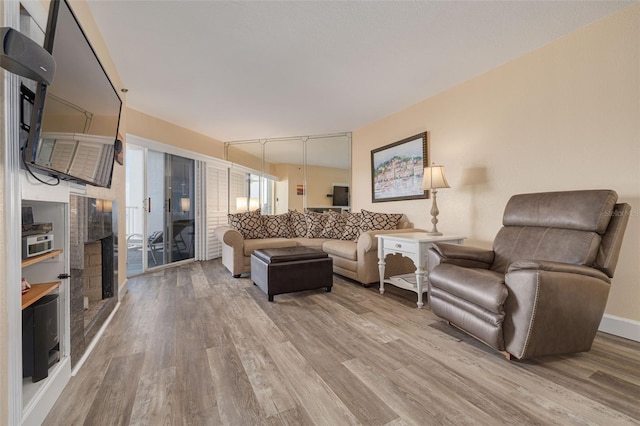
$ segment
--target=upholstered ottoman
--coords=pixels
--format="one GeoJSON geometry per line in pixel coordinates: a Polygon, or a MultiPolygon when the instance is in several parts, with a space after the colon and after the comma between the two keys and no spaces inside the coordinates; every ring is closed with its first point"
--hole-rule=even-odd
{"type": "Polygon", "coordinates": [[[301,246],[294,247],[261,249],[254,251],[251,257],[251,278],[254,283],[267,294],[269,301],[273,301],[275,295],[279,294],[323,288],[330,293],[333,282],[333,276],[332,259],[324,252],[301,246]]]}

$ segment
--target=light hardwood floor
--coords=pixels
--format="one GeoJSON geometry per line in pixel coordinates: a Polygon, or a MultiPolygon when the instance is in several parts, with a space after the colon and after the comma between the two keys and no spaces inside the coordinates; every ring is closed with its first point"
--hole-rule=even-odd
{"type": "Polygon", "coordinates": [[[131,279],[120,309],[83,367],[68,385],[44,423],[48,425],[314,425],[341,425],[586,424],[605,425],[640,424],[640,344],[599,332],[591,352],[568,356],[548,357],[530,362],[508,362],[504,357],[442,322],[427,309],[415,308],[415,294],[388,286],[383,297],[375,287],[368,288],[334,275],[333,292],[313,291],[276,296],[274,304],[247,278],[233,279],[218,260],[191,264],[131,279]]]}

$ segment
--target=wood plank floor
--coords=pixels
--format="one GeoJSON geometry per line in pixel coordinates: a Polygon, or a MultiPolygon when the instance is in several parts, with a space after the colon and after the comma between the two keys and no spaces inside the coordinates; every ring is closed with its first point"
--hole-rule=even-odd
{"type": "Polygon", "coordinates": [[[48,425],[390,425],[541,424],[640,425],[640,343],[599,333],[590,353],[551,357],[525,362],[509,362],[500,355],[439,320],[427,309],[416,309],[415,294],[389,286],[382,297],[375,288],[366,288],[335,275],[333,292],[312,291],[278,296],[269,304],[265,295],[246,278],[233,279],[218,260],[195,263],[130,279],[122,305],[86,363],[68,385],[44,423],[48,425]]]}

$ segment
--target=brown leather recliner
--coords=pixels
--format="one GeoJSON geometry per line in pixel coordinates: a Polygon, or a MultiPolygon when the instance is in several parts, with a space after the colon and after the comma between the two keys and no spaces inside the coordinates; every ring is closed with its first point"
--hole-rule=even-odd
{"type": "Polygon", "coordinates": [[[526,359],[546,355],[580,352],[590,350],[605,308],[624,233],[630,213],[629,204],[617,204],[617,193],[611,190],[588,190],[514,195],[508,202],[503,217],[503,226],[495,238],[492,250],[442,243],[435,244],[429,251],[429,298],[432,312],[510,358],[526,359]]]}

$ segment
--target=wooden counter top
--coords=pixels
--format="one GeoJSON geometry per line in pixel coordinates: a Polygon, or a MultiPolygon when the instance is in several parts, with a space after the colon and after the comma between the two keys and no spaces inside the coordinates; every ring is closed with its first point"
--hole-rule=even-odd
{"type": "Polygon", "coordinates": [[[22,310],[34,303],[60,286],[60,281],[44,283],[32,284],[30,289],[26,293],[22,294],[22,310]]]}

